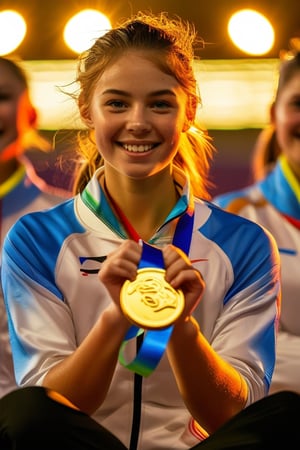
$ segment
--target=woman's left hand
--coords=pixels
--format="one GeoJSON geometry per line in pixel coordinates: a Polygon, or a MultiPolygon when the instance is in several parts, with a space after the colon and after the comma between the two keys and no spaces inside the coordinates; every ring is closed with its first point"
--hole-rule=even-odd
{"type": "Polygon", "coordinates": [[[205,283],[200,272],[194,268],[186,254],[180,249],[170,244],[162,249],[166,272],[165,277],[166,281],[169,282],[174,289],[181,289],[185,298],[185,306],[181,316],[183,320],[187,317],[190,316],[198,304],[203,294],[205,287],[205,283]]]}

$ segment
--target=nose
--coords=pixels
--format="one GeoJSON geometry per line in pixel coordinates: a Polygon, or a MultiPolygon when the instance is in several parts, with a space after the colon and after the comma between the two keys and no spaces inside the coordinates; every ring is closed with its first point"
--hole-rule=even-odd
{"type": "Polygon", "coordinates": [[[147,119],[147,114],[143,107],[136,107],[131,110],[127,121],[127,125],[126,127],[127,131],[138,133],[146,132],[150,130],[151,129],[151,125],[147,119]]]}
{"type": "Polygon", "coordinates": [[[127,131],[138,133],[146,132],[150,131],[151,125],[145,122],[129,122],[127,125],[127,131]]]}

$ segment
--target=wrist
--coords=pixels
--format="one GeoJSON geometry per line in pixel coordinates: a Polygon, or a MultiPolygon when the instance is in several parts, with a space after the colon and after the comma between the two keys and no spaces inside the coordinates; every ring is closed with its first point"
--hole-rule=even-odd
{"type": "Polygon", "coordinates": [[[179,321],[175,323],[172,335],[172,337],[180,336],[184,333],[185,336],[195,337],[196,338],[199,334],[200,330],[200,326],[196,320],[193,316],[188,316],[183,320],[179,320],[179,321]]]}
{"type": "Polygon", "coordinates": [[[106,310],[103,311],[102,318],[105,323],[110,327],[117,327],[121,332],[121,330],[126,332],[130,326],[131,324],[118,307],[112,303],[108,306],[106,310]]]}

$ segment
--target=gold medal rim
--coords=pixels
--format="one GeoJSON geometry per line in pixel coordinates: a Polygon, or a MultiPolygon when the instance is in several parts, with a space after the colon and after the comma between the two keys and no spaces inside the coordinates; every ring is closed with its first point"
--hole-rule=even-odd
{"type": "MultiPolygon", "coordinates": [[[[126,280],[123,285],[121,290],[120,297],[120,305],[123,312],[129,321],[143,329],[158,329],[165,328],[171,325],[175,322],[182,312],[184,308],[185,299],[183,293],[181,289],[177,289],[171,288],[177,293],[178,299],[178,305],[175,311],[167,318],[155,321],[142,318],[137,314],[135,309],[126,304],[126,292],[129,287],[135,281],[126,280]]],[[[146,268],[138,269],[136,280],[140,274],[147,273],[159,272],[161,274],[165,274],[165,269],[155,268],[146,268]]]]}

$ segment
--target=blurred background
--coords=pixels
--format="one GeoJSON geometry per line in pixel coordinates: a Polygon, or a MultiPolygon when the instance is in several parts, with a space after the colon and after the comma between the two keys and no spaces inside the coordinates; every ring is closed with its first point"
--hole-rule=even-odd
{"type": "MultiPolygon", "coordinates": [[[[247,8],[255,9],[266,16],[272,24],[275,30],[275,44],[267,55],[268,58],[276,58],[280,49],[287,45],[289,37],[294,33],[299,32],[300,22],[300,0],[253,0],[249,1],[237,0],[133,0],[52,0],[48,2],[41,0],[0,0],[0,10],[9,9],[14,9],[20,12],[26,20],[28,30],[27,35],[18,50],[24,59],[29,60],[67,59],[74,57],[74,53],[64,44],[62,31],[68,19],[81,10],[87,8],[97,9],[109,17],[113,26],[119,21],[140,10],[150,10],[154,12],[167,11],[193,21],[200,35],[207,43],[201,55],[204,59],[222,59],[243,58],[245,55],[231,43],[227,33],[227,24],[230,17],[236,10],[247,8]]],[[[253,29],[253,39],[257,30],[253,29]]]]}
{"type": "MultiPolygon", "coordinates": [[[[193,0],[109,0],[52,0],[48,2],[41,0],[0,0],[0,54],[8,56],[12,55],[21,58],[30,77],[33,101],[39,111],[40,129],[55,142],[56,153],[68,155],[71,146],[69,136],[81,126],[75,105],[61,90],[74,88],[72,81],[75,77],[77,52],[65,38],[81,38],[88,32],[77,23],[67,34],[66,24],[82,10],[94,10],[102,13],[108,20],[104,28],[115,25],[140,9],[155,12],[166,11],[193,22],[203,43],[196,52],[195,69],[203,104],[198,116],[212,137],[217,152],[212,169],[212,179],[215,184],[213,195],[243,186],[250,182],[249,163],[251,152],[259,132],[268,122],[268,111],[275,89],[280,50],[289,49],[289,38],[300,35],[300,0],[209,0],[205,1],[193,0]],[[266,22],[265,34],[260,34],[263,23],[252,21],[253,17],[248,15],[240,28],[233,29],[232,17],[237,11],[246,9],[262,15],[266,22]],[[26,25],[14,24],[10,25],[5,14],[7,10],[19,13],[26,25]],[[11,34],[15,40],[20,27],[21,42],[11,49],[5,48],[11,34]],[[266,41],[266,47],[258,47],[266,41]]],[[[99,17],[94,24],[89,17],[87,28],[99,34],[99,17]]],[[[89,37],[89,47],[93,38],[89,37]]]]}

